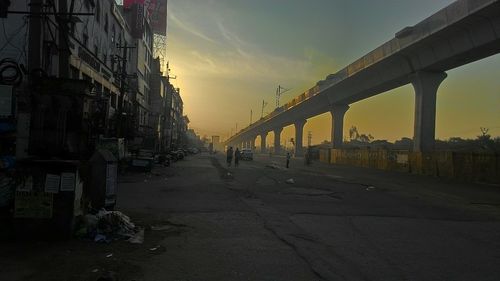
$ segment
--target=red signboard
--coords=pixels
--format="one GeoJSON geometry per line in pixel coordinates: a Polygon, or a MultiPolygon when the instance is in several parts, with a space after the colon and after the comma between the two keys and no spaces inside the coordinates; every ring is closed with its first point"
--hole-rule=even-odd
{"type": "Polygon", "coordinates": [[[134,4],[139,4],[144,7],[147,11],[147,16],[150,22],[153,32],[154,33],[166,36],[167,22],[167,0],[124,0],[123,4],[126,9],[130,8],[134,4]]]}
{"type": "Polygon", "coordinates": [[[130,24],[131,26],[131,35],[135,38],[140,38],[143,36],[144,30],[144,6],[141,4],[134,4],[129,7],[132,16],[130,24]]]}
{"type": "Polygon", "coordinates": [[[150,21],[153,33],[166,36],[167,22],[167,0],[150,0],[148,7],[148,12],[150,21]]]}

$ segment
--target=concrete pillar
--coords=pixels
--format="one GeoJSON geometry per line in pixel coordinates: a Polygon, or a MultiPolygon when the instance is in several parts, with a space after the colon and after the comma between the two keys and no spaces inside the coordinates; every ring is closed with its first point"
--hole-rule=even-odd
{"type": "Polygon", "coordinates": [[[266,153],[266,140],[268,133],[266,132],[267,133],[263,133],[260,135],[261,139],[261,153],[266,153]]]}
{"type": "Polygon", "coordinates": [[[413,151],[417,152],[430,151],[434,150],[435,140],[436,98],[438,89],[441,83],[448,75],[444,72],[418,72],[411,77],[413,86],[415,91],[415,107],[414,130],[414,144],[413,151]]]}
{"type": "Polygon", "coordinates": [[[281,146],[280,141],[281,133],[283,129],[284,128],[276,128],[278,129],[274,129],[274,153],[277,155],[281,154],[281,146]]]}
{"type": "Polygon", "coordinates": [[[305,123],[306,125],[307,120],[301,120],[294,123],[295,129],[295,156],[303,156],[304,152],[303,145],[303,130],[305,123]]]}
{"type": "Polygon", "coordinates": [[[249,142],[249,147],[253,152],[255,148],[255,144],[256,136],[255,136],[251,137],[251,138],[249,142]]]}
{"type": "Polygon", "coordinates": [[[343,143],[343,129],[344,117],[346,112],[349,108],[349,106],[344,104],[340,104],[338,105],[333,105],[330,112],[332,116],[331,139],[332,144],[333,148],[341,148],[343,143]]]}

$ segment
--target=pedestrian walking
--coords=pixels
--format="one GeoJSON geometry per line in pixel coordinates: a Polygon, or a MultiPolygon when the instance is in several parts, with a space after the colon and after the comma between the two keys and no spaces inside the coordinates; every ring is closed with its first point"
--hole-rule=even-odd
{"type": "Polygon", "coordinates": [[[310,147],[308,147],[304,156],[305,165],[309,166],[311,163],[311,151],[310,147]]]}
{"type": "Polygon", "coordinates": [[[286,159],[286,168],[289,168],[289,164],[291,156],[289,152],[287,152],[286,159]]]}
{"type": "Polygon", "coordinates": [[[233,154],[233,149],[234,148],[230,147],[229,148],[227,151],[227,166],[230,167],[232,162],[233,154]]]}
{"type": "Polygon", "coordinates": [[[234,151],[235,167],[238,167],[240,158],[241,158],[241,154],[238,147],[237,149],[236,147],[235,153],[234,151]]]}

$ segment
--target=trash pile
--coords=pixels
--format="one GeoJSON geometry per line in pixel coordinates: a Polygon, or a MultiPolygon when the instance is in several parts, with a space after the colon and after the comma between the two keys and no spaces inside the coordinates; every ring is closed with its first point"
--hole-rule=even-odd
{"type": "Polygon", "coordinates": [[[102,209],[96,215],[88,214],[84,216],[82,226],[77,232],[77,236],[90,238],[97,242],[104,242],[108,243],[114,240],[118,240],[125,239],[132,243],[143,243],[144,239],[144,229],[136,226],[131,221],[129,217],[118,211],[109,211],[102,209]]]}

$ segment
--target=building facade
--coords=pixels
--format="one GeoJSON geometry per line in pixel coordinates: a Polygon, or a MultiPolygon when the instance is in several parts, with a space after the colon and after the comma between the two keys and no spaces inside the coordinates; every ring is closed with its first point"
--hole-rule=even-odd
{"type": "Polygon", "coordinates": [[[107,137],[125,137],[132,147],[166,151],[173,146],[182,147],[182,135],[186,130],[183,115],[183,104],[179,89],[174,87],[160,71],[159,62],[153,59],[154,27],[150,22],[147,9],[138,0],[126,8],[113,0],[50,1],[44,0],[20,0],[11,2],[9,10],[23,11],[45,15],[41,17],[28,17],[17,14],[8,14],[4,22],[5,31],[0,36],[0,42],[3,47],[0,51],[0,59],[11,59],[21,70],[21,64],[29,72],[44,77],[52,77],[82,80],[89,82],[92,86],[90,103],[86,104],[87,114],[92,116],[91,123],[94,133],[107,137]],[[65,18],[60,14],[69,15],[65,18]]]}

